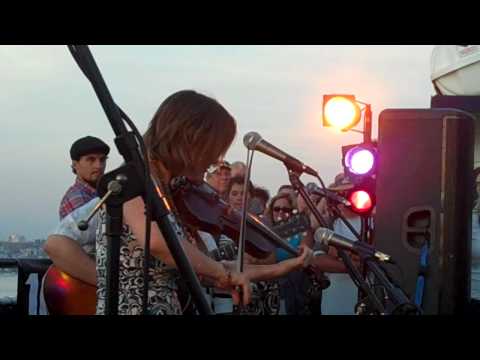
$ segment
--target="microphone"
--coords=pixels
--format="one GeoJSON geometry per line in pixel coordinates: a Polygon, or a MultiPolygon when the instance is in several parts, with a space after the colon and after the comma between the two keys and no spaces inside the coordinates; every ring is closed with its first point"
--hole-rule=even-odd
{"type": "Polygon", "coordinates": [[[283,162],[287,168],[302,173],[306,173],[313,176],[318,177],[317,172],[304,164],[297,159],[291,156],[264,140],[262,138],[257,132],[248,132],[244,137],[243,141],[245,146],[250,150],[256,150],[261,152],[283,162]]]}
{"type": "Polygon", "coordinates": [[[325,190],[320,188],[310,191],[311,194],[314,194],[326,197],[336,202],[344,205],[350,208],[351,204],[347,199],[343,198],[345,197],[340,196],[333,192],[328,190],[325,190]]]}
{"type": "Polygon", "coordinates": [[[314,237],[315,241],[320,243],[323,245],[332,246],[343,249],[351,251],[355,253],[374,257],[383,262],[392,262],[389,255],[378,251],[373,247],[363,242],[353,241],[343,236],[336,233],[329,229],[320,227],[315,232],[314,237]]]}

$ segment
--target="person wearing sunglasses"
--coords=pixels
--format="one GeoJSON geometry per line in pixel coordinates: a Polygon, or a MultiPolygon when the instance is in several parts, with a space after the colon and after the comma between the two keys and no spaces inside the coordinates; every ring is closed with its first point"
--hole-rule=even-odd
{"type": "MultiPolygon", "coordinates": [[[[358,296],[358,289],[348,273],[346,268],[334,247],[323,248],[324,252],[322,256],[316,256],[315,259],[329,265],[323,268],[330,280],[330,286],[324,290],[322,297],[322,314],[329,315],[354,315],[358,296]]],[[[331,228],[335,233],[343,236],[353,241],[357,240],[349,228],[345,225],[341,219],[336,217],[335,213],[331,211],[325,198],[322,198],[317,205],[317,208],[329,223],[331,228]]],[[[334,192],[341,196],[345,196],[349,190],[353,189],[353,184],[343,173],[339,173],[335,178],[333,183],[329,186],[329,190],[334,192]]],[[[351,224],[357,232],[360,232],[361,222],[361,217],[343,205],[338,205],[338,209],[341,213],[351,224]]],[[[350,255],[354,265],[358,265],[358,257],[350,255]]],[[[312,226],[316,228],[320,225],[312,220],[312,226]]]]}
{"type": "Polygon", "coordinates": [[[283,184],[285,185],[281,185],[278,190],[276,195],[281,195],[286,194],[290,195],[290,196],[292,200],[292,204],[293,208],[296,208],[297,206],[296,200],[297,196],[297,192],[292,185],[288,184],[283,184]]]}
{"type": "MultiPolygon", "coordinates": [[[[280,314],[285,315],[304,315],[308,314],[307,303],[307,292],[310,285],[309,280],[304,271],[292,271],[278,280],[280,288],[280,314]]],[[[295,204],[295,200],[290,193],[282,193],[273,197],[270,202],[265,213],[264,218],[268,225],[275,226],[280,222],[289,220],[297,211],[295,204]]],[[[311,246],[311,239],[300,233],[285,239],[291,246],[298,249],[301,246],[311,246]]],[[[279,262],[287,259],[292,256],[282,249],[277,249],[275,253],[275,261],[279,262]]]]}

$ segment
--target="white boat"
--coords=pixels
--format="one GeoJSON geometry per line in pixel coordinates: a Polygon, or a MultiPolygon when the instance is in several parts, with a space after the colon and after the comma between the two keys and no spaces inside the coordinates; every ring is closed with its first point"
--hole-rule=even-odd
{"type": "Polygon", "coordinates": [[[475,96],[480,95],[480,45],[442,45],[434,47],[431,58],[431,79],[437,92],[439,95],[462,96],[475,96]]]}

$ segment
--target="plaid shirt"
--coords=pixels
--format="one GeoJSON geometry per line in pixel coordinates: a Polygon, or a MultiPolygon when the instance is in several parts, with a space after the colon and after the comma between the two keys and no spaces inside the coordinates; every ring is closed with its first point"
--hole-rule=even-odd
{"type": "Polygon", "coordinates": [[[59,210],[60,221],[67,215],[77,208],[78,208],[85,204],[95,197],[97,196],[96,190],[86,183],[77,177],[75,183],[68,189],[66,193],[62,199],[59,210]]]}

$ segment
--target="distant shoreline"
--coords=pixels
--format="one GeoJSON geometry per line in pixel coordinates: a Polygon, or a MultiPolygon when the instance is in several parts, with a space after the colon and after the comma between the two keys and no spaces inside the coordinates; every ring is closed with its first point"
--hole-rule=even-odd
{"type": "Polygon", "coordinates": [[[4,269],[0,269],[0,276],[4,275],[17,274],[17,268],[2,268],[4,269]]]}

